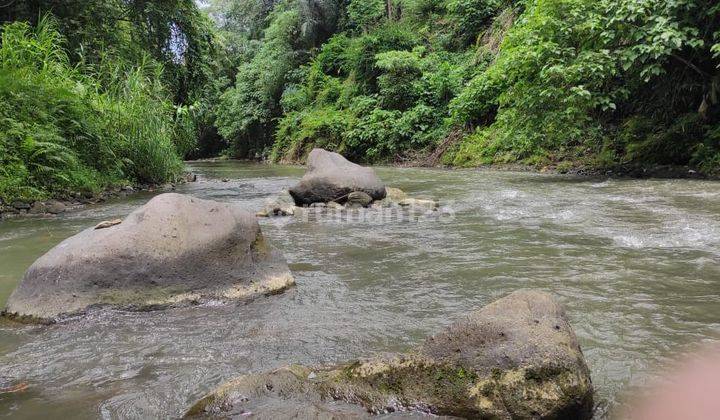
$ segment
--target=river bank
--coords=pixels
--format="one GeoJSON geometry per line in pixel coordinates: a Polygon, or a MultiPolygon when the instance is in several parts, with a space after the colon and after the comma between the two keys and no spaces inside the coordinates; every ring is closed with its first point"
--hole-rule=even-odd
{"type": "Polygon", "coordinates": [[[187,182],[196,182],[197,176],[189,172],[176,182],[157,185],[153,184],[140,184],[110,187],[98,193],[88,192],[76,192],[46,200],[12,200],[6,203],[0,202],[0,220],[22,217],[50,217],[67,212],[76,211],[90,205],[103,203],[111,199],[122,198],[140,192],[167,192],[174,191],[178,185],[187,182]]]}
{"type": "Polygon", "coordinates": [[[686,179],[709,180],[720,180],[720,173],[704,173],[699,169],[688,166],[672,165],[619,165],[603,168],[579,165],[575,166],[558,165],[540,166],[505,164],[493,164],[484,167],[494,170],[522,170],[519,168],[526,168],[525,170],[543,173],[563,174],[581,176],[594,178],[621,179],[686,179]]]}
{"type": "MultiPolygon", "coordinates": [[[[666,165],[620,164],[607,167],[598,167],[576,163],[560,163],[545,165],[534,165],[519,163],[496,163],[466,167],[440,164],[440,163],[427,164],[427,159],[420,158],[401,162],[370,164],[366,162],[359,162],[363,164],[381,167],[412,168],[430,168],[452,170],[483,170],[513,172],[526,172],[556,174],[581,176],[591,178],[652,179],[683,179],[720,180],[720,172],[703,172],[700,168],[683,165],[666,165]]],[[[188,161],[184,163],[196,163],[232,161],[254,163],[293,165],[303,165],[304,161],[284,161],[276,163],[261,159],[238,159],[223,157],[215,157],[188,161]]]]}
{"type": "Polygon", "coordinates": [[[403,162],[394,163],[389,166],[400,167],[429,167],[451,169],[477,169],[501,171],[533,172],[540,173],[563,174],[595,178],[603,178],[650,179],[697,179],[720,180],[720,170],[711,173],[702,171],[700,168],[683,165],[635,164],[619,164],[602,167],[570,161],[555,162],[548,164],[500,163],[495,163],[465,167],[460,167],[438,163],[438,159],[419,158],[403,162]]]}
{"type": "Polygon", "coordinates": [[[72,193],[69,197],[46,200],[13,200],[8,203],[0,203],[0,220],[5,219],[21,217],[50,217],[67,212],[81,209],[88,205],[103,203],[113,198],[121,198],[142,191],[153,192],[157,190],[166,191],[174,190],[174,185],[169,184],[160,186],[134,186],[113,187],[105,190],[99,193],[72,193]]]}

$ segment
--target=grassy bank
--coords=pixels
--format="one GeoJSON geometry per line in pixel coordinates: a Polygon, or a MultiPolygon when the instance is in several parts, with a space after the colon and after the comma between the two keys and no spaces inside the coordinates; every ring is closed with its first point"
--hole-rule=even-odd
{"type": "Polygon", "coordinates": [[[93,65],[82,63],[72,65],[64,48],[64,40],[57,30],[53,19],[45,18],[35,28],[22,21],[2,26],[2,42],[0,48],[0,199],[6,202],[17,200],[29,201],[66,196],[73,192],[98,192],[113,185],[141,183],[160,183],[173,180],[181,174],[183,146],[178,140],[188,137],[186,125],[170,101],[161,81],[162,67],[152,62],[128,63],[117,57],[106,56],[93,65]]]}

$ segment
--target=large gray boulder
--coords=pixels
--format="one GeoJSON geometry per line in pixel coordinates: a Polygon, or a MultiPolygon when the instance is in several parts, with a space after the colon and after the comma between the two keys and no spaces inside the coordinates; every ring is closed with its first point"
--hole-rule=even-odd
{"type": "Polygon", "coordinates": [[[349,192],[360,191],[366,193],[374,200],[379,200],[385,197],[385,187],[372,169],[352,163],[339,154],[316,148],[311,151],[307,160],[307,171],[299,183],[293,187],[289,191],[298,206],[309,205],[316,202],[325,202],[336,201],[342,203],[346,202],[349,192]]]}
{"type": "Polygon", "coordinates": [[[589,372],[577,340],[562,308],[550,294],[538,291],[517,291],[472,313],[443,330],[409,353],[384,358],[356,361],[335,366],[316,367],[290,366],[268,373],[245,375],[225,384],[195,404],[187,413],[187,417],[239,417],[248,413],[259,419],[304,418],[366,418],[379,414],[421,415],[429,414],[467,418],[529,419],[586,419],[592,416],[593,389],[589,372]]]}
{"type": "Polygon", "coordinates": [[[171,193],[157,196],[122,220],[101,223],[65,240],[37,260],[26,272],[20,284],[8,300],[5,315],[42,320],[50,320],[65,315],[81,313],[93,305],[109,305],[130,309],[140,309],[213,299],[236,299],[276,293],[295,283],[283,257],[266,243],[255,217],[235,205],[203,200],[185,195],[171,193]]]}

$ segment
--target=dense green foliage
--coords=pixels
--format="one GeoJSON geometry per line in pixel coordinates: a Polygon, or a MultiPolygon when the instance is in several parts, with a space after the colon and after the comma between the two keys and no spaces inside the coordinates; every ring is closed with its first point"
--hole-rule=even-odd
{"type": "Polygon", "coordinates": [[[96,0],[84,1],[29,0],[8,3],[0,7],[1,35],[0,58],[0,199],[5,201],[60,196],[79,191],[97,192],[115,183],[160,183],[174,180],[182,171],[181,157],[198,155],[197,142],[220,143],[214,125],[215,114],[212,107],[224,87],[222,77],[218,77],[222,65],[216,45],[213,25],[191,0],[156,1],[144,0],[96,0]]]}
{"type": "Polygon", "coordinates": [[[709,50],[715,37],[713,28],[718,28],[718,9],[710,2],[659,1],[655,0],[623,1],[546,0],[531,4],[506,37],[495,61],[487,70],[473,79],[463,93],[452,102],[452,114],[455,122],[480,126],[454,157],[455,163],[519,159],[535,157],[594,157],[600,165],[624,161],[677,164],[694,163],[714,168],[718,157],[717,119],[718,63],[709,50]]]}
{"type": "Polygon", "coordinates": [[[96,191],[109,184],[131,181],[148,182],[164,182],[177,176],[182,168],[177,148],[188,146],[174,143],[175,139],[187,138],[183,118],[173,119],[174,109],[160,83],[160,68],[151,64],[128,66],[116,60],[86,67],[72,66],[62,46],[62,39],[51,21],[41,21],[35,30],[20,21],[3,27],[0,51],[0,197],[6,200],[18,198],[33,199],[75,191],[96,191]],[[100,82],[102,77],[108,79],[107,83],[100,82]]]}
{"type": "MultiPolygon", "coordinates": [[[[720,6],[709,0],[403,0],[318,2],[333,9],[335,33],[324,42],[308,42],[301,11],[307,9],[308,0],[264,2],[266,12],[244,32],[242,56],[234,88],[225,93],[218,121],[219,131],[231,141],[236,155],[265,152],[274,160],[300,160],[314,145],[335,149],[353,158],[372,162],[418,158],[440,147],[449,147],[443,161],[456,165],[518,161],[548,165],[563,161],[595,166],[629,163],[656,164],[692,164],[711,171],[718,168],[720,144],[717,103],[720,86],[720,6]]],[[[252,0],[235,0],[232,4],[258,5],[252,0]]]]}
{"type": "Polygon", "coordinates": [[[29,0],[1,6],[2,36],[0,68],[0,199],[52,197],[80,190],[96,191],[118,182],[166,182],[181,172],[181,158],[217,155],[299,161],[315,146],[336,150],[353,159],[372,162],[443,162],[455,166],[514,161],[542,165],[607,167],[622,164],[689,164],[710,172],[720,170],[720,5],[710,0],[209,0],[197,3],[192,0],[29,0]]]}
{"type": "MultiPolygon", "coordinates": [[[[233,51],[237,54],[233,59],[238,65],[234,86],[223,93],[220,103],[217,125],[221,134],[230,141],[235,156],[250,157],[259,155],[272,140],[277,118],[282,114],[280,100],[284,89],[295,75],[295,70],[310,57],[310,51],[334,31],[338,16],[336,7],[332,3],[313,0],[304,0],[297,2],[280,2],[270,9],[262,8],[256,12],[268,25],[261,30],[256,26],[236,21],[247,17],[230,13],[222,16],[227,27],[242,28],[232,39],[243,46],[235,45],[233,51]]],[[[254,10],[247,6],[239,10],[254,10]]]]}
{"type": "Polygon", "coordinates": [[[106,55],[110,54],[132,63],[139,63],[148,55],[155,61],[163,64],[163,80],[175,103],[190,104],[202,97],[208,83],[214,79],[217,72],[211,57],[215,54],[214,31],[212,23],[197,7],[193,0],[28,0],[12,2],[0,9],[0,21],[25,21],[34,26],[39,18],[50,13],[57,23],[58,29],[66,41],[64,47],[72,63],[81,61],[95,65],[106,55]]]}

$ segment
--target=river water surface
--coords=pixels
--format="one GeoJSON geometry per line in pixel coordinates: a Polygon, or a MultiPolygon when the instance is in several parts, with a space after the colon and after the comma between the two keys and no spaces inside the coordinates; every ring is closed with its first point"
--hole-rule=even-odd
{"type": "MultiPolygon", "coordinates": [[[[590,366],[596,390],[596,418],[605,418],[629,388],[644,383],[660,362],[701,342],[720,341],[720,183],[682,180],[592,180],[562,176],[509,172],[378,168],[379,175],[387,183],[413,194],[438,198],[446,209],[445,216],[414,219],[338,218],[330,217],[261,219],[264,234],[285,253],[298,285],[286,293],[245,303],[207,305],[144,313],[98,310],[83,318],[45,327],[0,324],[0,381],[29,383],[26,392],[0,395],[0,417],[51,418],[176,418],[204,393],[238,374],[268,370],[289,363],[318,364],[407,349],[466,312],[520,288],[541,288],[555,293],[564,304],[590,366]]],[[[99,221],[124,216],[153,195],[144,193],[52,218],[0,221],[0,306],[31,263],[61,240],[99,221]]],[[[199,174],[199,182],[179,186],[177,191],[215,200],[238,202],[253,212],[260,208],[266,198],[293,184],[303,174],[303,168],[223,162],[190,164],[190,169],[199,174]]]]}

